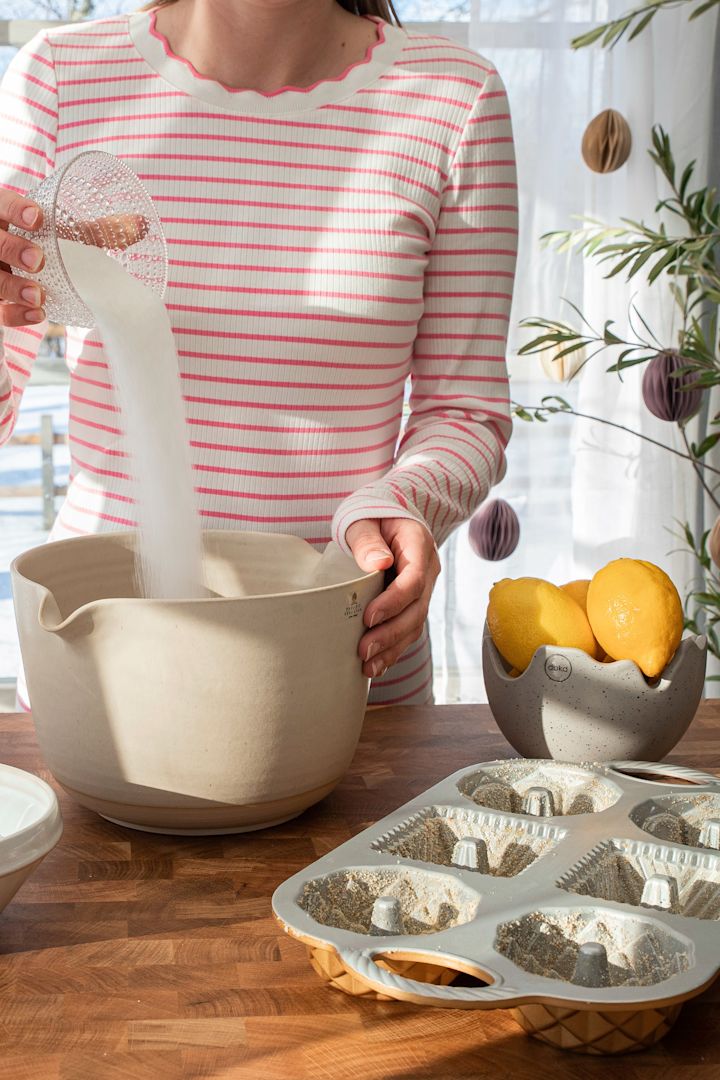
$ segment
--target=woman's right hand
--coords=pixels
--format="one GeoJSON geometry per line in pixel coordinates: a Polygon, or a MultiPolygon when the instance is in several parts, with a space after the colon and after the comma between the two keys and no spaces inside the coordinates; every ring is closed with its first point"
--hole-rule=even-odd
{"type": "Polygon", "coordinates": [[[42,211],[37,204],[9,189],[0,188],[0,325],[9,327],[40,323],[46,318],[43,306],[45,299],[44,290],[36,283],[12,272],[14,267],[32,273],[40,272],[44,264],[44,255],[39,245],[30,242],[25,238],[8,232],[8,223],[29,231],[37,230],[42,224],[42,211]]]}

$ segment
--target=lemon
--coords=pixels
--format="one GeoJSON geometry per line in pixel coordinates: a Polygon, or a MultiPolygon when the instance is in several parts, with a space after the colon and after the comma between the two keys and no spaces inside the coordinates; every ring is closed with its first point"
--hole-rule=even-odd
{"type": "Polygon", "coordinates": [[[681,599],[672,581],[665,572],[653,563],[629,558],[620,558],[609,563],[595,574],[589,586],[587,598],[587,613],[594,635],[603,648],[613,659],[632,659],[649,679],[658,676],[672,657],[681,640],[683,628],[683,616],[681,599]]]}
{"type": "MultiPolygon", "coordinates": [[[[587,594],[590,583],[590,579],[577,579],[560,586],[566,592],[578,603],[587,616],[587,594]]],[[[593,655],[595,659],[601,660],[605,654],[598,642],[596,641],[593,655]]]]}
{"type": "Polygon", "coordinates": [[[490,592],[487,621],[492,640],[505,660],[521,673],[527,668],[536,650],[543,645],[579,648],[594,656],[596,643],[586,615],[580,606],[568,593],[552,583],[536,578],[526,577],[517,579],[504,579],[494,585],[490,592]]]}

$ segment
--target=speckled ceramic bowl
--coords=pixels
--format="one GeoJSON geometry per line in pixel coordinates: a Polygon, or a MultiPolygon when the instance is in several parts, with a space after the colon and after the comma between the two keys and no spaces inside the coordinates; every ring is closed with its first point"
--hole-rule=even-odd
{"type": "Polygon", "coordinates": [[[657,681],[650,685],[634,661],[623,660],[603,665],[581,650],[545,645],[536,651],[528,668],[520,676],[510,677],[510,667],[499,654],[486,627],[483,640],[483,670],[489,705],[500,730],[515,749],[527,758],[552,758],[565,761],[660,760],[683,736],[695,714],[704,686],[707,646],[704,636],[687,636],[657,681]]]}

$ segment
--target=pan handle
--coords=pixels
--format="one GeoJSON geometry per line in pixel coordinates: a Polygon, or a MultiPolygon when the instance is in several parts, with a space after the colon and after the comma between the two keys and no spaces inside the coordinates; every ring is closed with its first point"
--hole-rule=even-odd
{"type": "MultiPolygon", "coordinates": [[[[470,1008],[506,1008],[512,999],[520,999],[522,995],[518,989],[506,985],[500,976],[483,969],[483,973],[493,979],[493,984],[482,987],[444,986],[409,979],[378,965],[375,961],[376,956],[392,956],[392,949],[371,948],[362,950],[339,950],[339,958],[348,970],[369,988],[397,999],[416,1003],[441,1007],[470,1008]]],[[[452,958],[429,952],[418,953],[413,949],[413,958],[423,959],[432,964],[437,964],[442,958],[451,962],[447,965],[452,967],[452,958]]]]}
{"type": "Polygon", "coordinates": [[[696,784],[706,784],[720,785],[720,777],[677,764],[661,762],[621,761],[608,762],[609,768],[623,774],[629,774],[631,779],[633,773],[646,773],[658,778],[657,782],[661,783],[663,777],[683,779],[696,784]]]}

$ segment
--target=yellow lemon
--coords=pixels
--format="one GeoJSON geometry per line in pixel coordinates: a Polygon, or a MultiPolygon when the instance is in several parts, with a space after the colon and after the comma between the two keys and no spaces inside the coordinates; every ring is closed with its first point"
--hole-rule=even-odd
{"type": "Polygon", "coordinates": [[[527,668],[536,650],[543,645],[582,649],[591,655],[595,654],[595,641],[587,617],[578,603],[566,592],[557,586],[541,579],[527,577],[516,579],[504,579],[494,585],[490,592],[487,621],[492,640],[505,660],[521,673],[527,668]]]}
{"type": "Polygon", "coordinates": [[[587,597],[587,614],[596,639],[607,653],[615,659],[632,659],[647,677],[653,678],[659,675],[672,657],[681,640],[683,628],[683,616],[681,599],[672,581],[664,571],[650,562],[620,557],[597,572],[591,581],[587,597]]]}
{"type": "MultiPolygon", "coordinates": [[[[590,583],[590,579],[577,579],[560,586],[565,591],[578,603],[587,616],[587,594],[590,583]]],[[[593,656],[601,661],[604,655],[604,651],[596,640],[595,650],[593,656]]]]}

